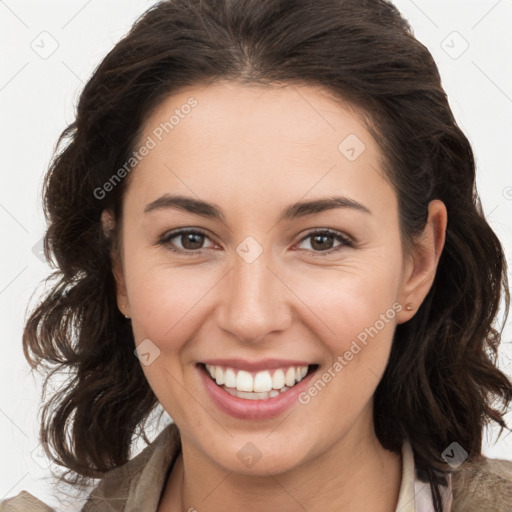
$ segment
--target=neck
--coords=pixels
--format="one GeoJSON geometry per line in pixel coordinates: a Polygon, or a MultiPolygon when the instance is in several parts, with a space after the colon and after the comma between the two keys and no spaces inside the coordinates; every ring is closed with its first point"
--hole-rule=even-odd
{"type": "Polygon", "coordinates": [[[182,438],[182,449],[167,483],[159,511],[171,512],[182,510],[196,510],[202,512],[215,512],[219,510],[226,512],[259,512],[263,509],[268,510],[323,512],[337,511],[352,512],[366,511],[395,512],[400,488],[402,473],[401,456],[384,449],[374,435],[373,424],[364,437],[359,424],[326,452],[312,458],[308,458],[299,466],[280,473],[254,476],[227,471],[208,459],[205,454],[196,450],[193,444],[182,438]]]}

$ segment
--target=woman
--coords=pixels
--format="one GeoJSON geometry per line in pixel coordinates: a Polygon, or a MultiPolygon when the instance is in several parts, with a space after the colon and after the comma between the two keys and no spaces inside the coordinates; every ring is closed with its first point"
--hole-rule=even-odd
{"type": "MultiPolygon", "coordinates": [[[[512,399],[512,383],[494,364],[501,334],[493,325],[502,295],[509,306],[506,264],[501,244],[484,218],[475,189],[475,165],[470,144],[454,120],[433,59],[392,4],[382,0],[162,1],[143,15],[103,61],[81,93],[76,119],[60,137],[69,142],[55,158],[45,180],[44,195],[48,225],[44,254],[56,258],[58,283],[28,319],[23,338],[25,355],[34,368],[43,363],[72,370],[73,380],[44,405],[40,436],[54,460],[68,470],[60,479],[81,489],[94,478],[103,478],[84,505],[83,511],[236,511],[240,510],[426,512],[512,509],[512,462],[485,459],[481,454],[482,430],[491,420],[506,428],[503,416],[512,399]],[[131,440],[159,403],[174,421],[141,454],[129,461],[131,440]]],[[[1,505],[0,510],[49,508],[25,492],[1,505]]]]}

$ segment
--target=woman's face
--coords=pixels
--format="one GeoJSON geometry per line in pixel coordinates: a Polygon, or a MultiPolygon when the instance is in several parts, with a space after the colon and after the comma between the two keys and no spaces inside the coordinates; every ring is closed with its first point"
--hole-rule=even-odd
{"type": "MultiPolygon", "coordinates": [[[[192,87],[165,100],[148,119],[141,140],[141,160],[133,170],[124,199],[122,264],[117,269],[119,308],[130,317],[142,368],[160,403],[180,428],[183,443],[203,461],[240,473],[262,474],[284,471],[328,452],[335,456],[344,442],[373,436],[372,397],[386,367],[396,324],[409,320],[415,312],[404,309],[408,301],[418,308],[431,284],[442,236],[426,236],[423,252],[403,257],[396,194],[383,175],[378,147],[354,112],[341,108],[315,87],[248,87],[225,81],[208,87],[192,87]],[[285,392],[238,398],[213,381],[204,366],[207,362],[220,383],[247,389],[278,388],[301,377],[288,368],[309,366],[309,374],[285,392]],[[344,197],[330,205],[294,206],[344,197]],[[161,198],[186,197],[180,208],[161,198]],[[197,234],[170,234],[186,228],[197,234]]],[[[442,203],[432,202],[431,218],[442,218],[442,203]]]]}

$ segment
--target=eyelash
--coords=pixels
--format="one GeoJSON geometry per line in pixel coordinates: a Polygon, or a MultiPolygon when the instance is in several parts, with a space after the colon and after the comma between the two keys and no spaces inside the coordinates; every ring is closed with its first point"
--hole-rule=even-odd
{"type": "MultiPolygon", "coordinates": [[[[324,229],[311,232],[298,241],[299,244],[308,239],[317,236],[324,235],[331,236],[341,242],[340,246],[324,251],[310,251],[315,256],[322,256],[331,254],[339,250],[344,247],[354,248],[355,244],[352,240],[336,231],[328,229],[324,229]]],[[[175,249],[169,241],[181,235],[193,234],[202,236],[209,238],[205,232],[195,229],[185,228],[166,234],[160,238],[156,245],[164,246],[173,252],[181,254],[200,255],[207,249],[189,250],[175,249]]]]}

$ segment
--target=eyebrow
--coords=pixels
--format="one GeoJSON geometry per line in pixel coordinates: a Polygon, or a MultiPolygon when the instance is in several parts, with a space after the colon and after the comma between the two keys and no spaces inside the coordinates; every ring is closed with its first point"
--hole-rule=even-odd
{"type": "MultiPolygon", "coordinates": [[[[301,201],[290,205],[283,210],[279,218],[279,222],[316,214],[326,211],[339,208],[346,208],[366,213],[372,215],[371,211],[364,205],[350,198],[342,196],[334,196],[308,201],[301,201]]],[[[178,195],[165,194],[148,204],[144,209],[145,214],[164,209],[176,209],[200,216],[224,221],[225,217],[221,208],[214,204],[186,196],[178,195]]]]}

